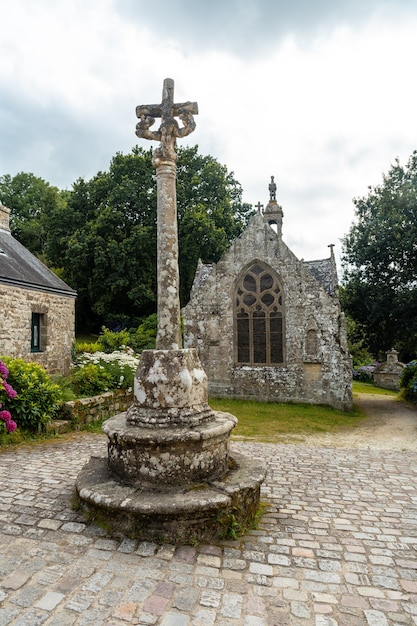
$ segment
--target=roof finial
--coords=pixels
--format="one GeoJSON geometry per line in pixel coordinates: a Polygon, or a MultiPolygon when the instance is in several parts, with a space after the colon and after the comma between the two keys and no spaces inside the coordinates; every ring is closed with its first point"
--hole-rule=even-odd
{"type": "Polygon", "coordinates": [[[276,200],[276,191],[277,187],[275,182],[274,181],[274,176],[271,176],[271,182],[269,185],[270,196],[270,200],[276,200]]]}

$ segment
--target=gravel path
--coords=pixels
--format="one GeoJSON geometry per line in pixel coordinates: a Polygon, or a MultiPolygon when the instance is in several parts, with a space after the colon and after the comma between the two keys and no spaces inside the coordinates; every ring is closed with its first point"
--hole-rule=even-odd
{"type": "Polygon", "coordinates": [[[315,434],[299,438],[299,442],[310,445],[320,445],[328,447],[368,449],[412,450],[417,451],[417,408],[400,401],[394,397],[374,394],[359,394],[354,396],[354,403],[366,413],[367,417],[358,428],[346,431],[340,431],[335,433],[315,434]]]}

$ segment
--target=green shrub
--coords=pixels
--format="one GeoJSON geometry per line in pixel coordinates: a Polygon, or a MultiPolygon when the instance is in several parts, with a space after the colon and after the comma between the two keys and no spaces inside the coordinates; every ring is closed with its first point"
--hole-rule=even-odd
{"type": "Polygon", "coordinates": [[[114,332],[103,326],[102,331],[97,340],[97,344],[99,345],[100,349],[106,353],[110,353],[121,348],[129,345],[130,338],[129,331],[125,330],[114,332]]]}
{"type": "MultiPolygon", "coordinates": [[[[90,353],[93,354],[96,352],[100,351],[102,349],[100,345],[96,342],[76,342],[76,354],[86,353],[90,353]]],[[[73,361],[75,360],[74,358],[73,361]]]]}
{"type": "Polygon", "coordinates": [[[129,330],[130,337],[130,341],[128,345],[130,346],[138,353],[146,349],[154,349],[155,347],[157,330],[157,314],[152,314],[143,321],[135,331],[135,329],[129,330]]]}
{"type": "Polygon", "coordinates": [[[72,387],[77,394],[82,395],[94,395],[106,391],[118,389],[128,389],[133,387],[134,376],[139,362],[138,355],[137,357],[129,347],[122,351],[115,351],[110,354],[102,352],[97,352],[93,354],[85,353],[78,356],[71,377],[71,381],[72,387]]]}
{"type": "Polygon", "coordinates": [[[4,407],[11,412],[19,427],[34,431],[41,431],[48,422],[54,418],[62,400],[60,387],[53,383],[46,371],[38,364],[31,362],[27,362],[22,359],[14,359],[5,356],[3,360],[9,371],[7,382],[17,391],[17,398],[9,399],[4,407]]]}
{"type": "Polygon", "coordinates": [[[77,353],[93,353],[97,351],[102,351],[108,354],[129,347],[138,353],[145,349],[155,349],[157,329],[157,314],[152,314],[146,318],[137,328],[126,329],[115,332],[103,326],[101,333],[98,338],[96,344],[77,344],[77,353]]]}
{"type": "Polygon", "coordinates": [[[373,362],[375,363],[360,366],[353,370],[352,375],[354,380],[361,381],[359,382],[373,383],[373,375],[374,371],[378,364],[377,362],[373,362]]]}
{"type": "Polygon", "coordinates": [[[403,397],[408,400],[413,402],[417,402],[417,361],[413,360],[406,365],[403,370],[401,374],[400,381],[400,388],[401,388],[403,397]]]}
{"type": "Polygon", "coordinates": [[[112,375],[101,365],[93,363],[88,363],[80,368],[75,369],[71,374],[71,385],[77,395],[82,396],[93,396],[108,391],[112,388],[112,375]]]}

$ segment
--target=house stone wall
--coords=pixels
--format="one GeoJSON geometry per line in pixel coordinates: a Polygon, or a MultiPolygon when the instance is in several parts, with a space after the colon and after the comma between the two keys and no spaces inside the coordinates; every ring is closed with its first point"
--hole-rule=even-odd
{"type": "Polygon", "coordinates": [[[59,373],[64,374],[69,372],[71,361],[71,349],[75,336],[75,301],[74,297],[60,295],[38,290],[26,289],[8,285],[0,284],[0,300],[2,304],[0,315],[0,355],[8,356],[36,362],[42,366],[51,374],[59,373]],[[31,352],[31,327],[32,313],[38,313],[42,314],[41,352],[31,352]]]}
{"type": "Polygon", "coordinates": [[[196,347],[209,381],[209,392],[213,395],[282,402],[303,402],[328,405],[346,410],[352,407],[351,376],[351,358],[348,351],[344,318],[337,294],[329,295],[303,262],[298,260],[281,239],[280,233],[273,230],[262,214],[258,213],[220,261],[210,266],[199,264],[188,305],[183,309],[185,347],[196,347]],[[281,282],[284,298],[284,345],[285,359],[282,366],[248,366],[236,364],[234,342],[234,297],[236,282],[242,271],[256,261],[266,264],[275,271],[281,282]]]}

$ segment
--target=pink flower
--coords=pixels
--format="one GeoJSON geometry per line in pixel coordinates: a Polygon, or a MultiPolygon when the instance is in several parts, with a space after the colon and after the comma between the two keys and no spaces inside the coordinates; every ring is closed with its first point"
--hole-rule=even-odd
{"type": "Polygon", "coordinates": [[[12,432],[16,430],[17,429],[17,425],[14,421],[10,419],[11,420],[6,421],[5,427],[7,432],[12,432]]]}
{"type": "Polygon", "coordinates": [[[9,371],[5,364],[0,360],[0,377],[4,378],[2,379],[7,379],[7,378],[9,371]]]}
{"type": "Polygon", "coordinates": [[[11,399],[12,399],[16,398],[17,394],[17,392],[13,389],[11,385],[4,381],[3,384],[3,386],[7,396],[11,399]]]}
{"type": "Polygon", "coordinates": [[[2,420],[6,422],[10,421],[12,416],[10,412],[6,410],[4,410],[0,412],[0,420],[2,420]]]}

